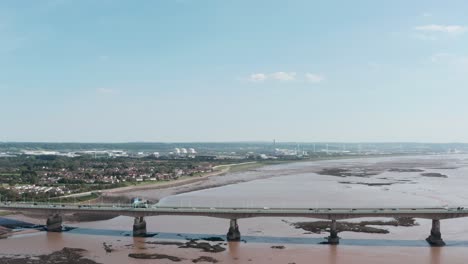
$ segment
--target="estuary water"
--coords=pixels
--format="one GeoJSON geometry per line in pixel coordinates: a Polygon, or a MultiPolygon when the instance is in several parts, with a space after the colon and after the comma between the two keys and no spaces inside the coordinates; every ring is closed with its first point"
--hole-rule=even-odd
{"type": "MultiPolygon", "coordinates": [[[[340,232],[340,246],[321,245],[327,233],[315,234],[294,227],[292,223],[303,221],[314,221],[314,219],[286,218],[262,218],[242,219],[238,221],[243,241],[235,243],[217,242],[227,250],[217,253],[207,253],[197,249],[158,244],[161,240],[185,243],[189,239],[203,239],[209,237],[224,237],[228,228],[228,220],[202,217],[187,217],[159,216],[146,218],[147,229],[152,237],[140,238],[131,237],[133,218],[119,217],[105,221],[64,223],[77,228],[71,231],[60,233],[31,232],[14,235],[6,239],[0,239],[1,256],[16,257],[49,253],[67,247],[87,249],[85,256],[101,263],[175,263],[170,259],[146,260],[129,258],[128,253],[164,254],[181,258],[180,263],[189,263],[201,256],[209,256],[222,263],[373,263],[465,263],[468,258],[468,218],[441,220],[442,235],[447,244],[445,248],[430,248],[424,240],[430,232],[431,220],[417,219],[417,225],[410,227],[385,226],[389,234],[374,234],[347,232],[340,232]],[[104,241],[115,250],[107,254],[103,246],[104,241]]],[[[294,207],[317,208],[342,207],[356,208],[365,207],[409,207],[468,206],[468,155],[433,155],[423,156],[349,159],[285,164],[269,166],[249,171],[214,177],[202,183],[197,183],[198,187],[220,186],[207,189],[179,194],[180,189],[166,190],[145,190],[138,195],[159,200],[160,206],[259,207],[294,207]]],[[[35,219],[17,215],[9,217],[31,222],[44,223],[45,219],[35,219]]]]}

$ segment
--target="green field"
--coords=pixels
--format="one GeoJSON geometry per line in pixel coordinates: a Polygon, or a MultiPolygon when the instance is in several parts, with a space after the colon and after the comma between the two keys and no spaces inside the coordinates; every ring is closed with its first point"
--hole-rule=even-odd
{"type": "Polygon", "coordinates": [[[90,193],[92,194],[82,196],[74,197],[61,198],[59,197],[52,198],[51,197],[50,202],[59,203],[78,203],[99,198],[101,196],[97,193],[90,193]]]}

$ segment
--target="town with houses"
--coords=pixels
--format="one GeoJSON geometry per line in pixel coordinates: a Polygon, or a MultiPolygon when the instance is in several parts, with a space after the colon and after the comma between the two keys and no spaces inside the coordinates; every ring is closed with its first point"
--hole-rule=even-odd
{"type": "Polygon", "coordinates": [[[4,153],[3,160],[8,159],[9,162],[3,162],[0,158],[0,196],[2,190],[12,192],[22,197],[39,197],[46,198],[64,196],[75,193],[104,189],[113,188],[175,180],[184,177],[200,176],[213,171],[215,166],[226,163],[226,160],[218,161],[206,156],[196,157],[197,152],[192,148],[176,148],[166,156],[162,157],[156,152],[146,154],[139,152],[130,154],[125,151],[117,150],[84,151],[76,152],[40,151],[27,151],[17,154],[4,153]]]}

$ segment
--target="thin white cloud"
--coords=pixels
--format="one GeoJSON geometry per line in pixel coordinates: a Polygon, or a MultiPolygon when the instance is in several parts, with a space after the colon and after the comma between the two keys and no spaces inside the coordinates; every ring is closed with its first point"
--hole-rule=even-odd
{"type": "Polygon", "coordinates": [[[118,94],[118,91],[113,89],[107,88],[100,88],[96,89],[96,91],[99,95],[100,94],[109,95],[118,94]]]}
{"type": "Polygon", "coordinates": [[[273,73],[269,76],[273,79],[283,81],[290,81],[295,80],[296,76],[296,73],[294,72],[277,72],[273,73]]]}
{"type": "Polygon", "coordinates": [[[261,82],[266,80],[267,79],[267,75],[263,73],[255,73],[250,75],[249,80],[253,82],[261,82]]]}
{"type": "Polygon", "coordinates": [[[432,17],[433,16],[432,13],[426,12],[425,12],[421,15],[424,17],[432,17]]]}
{"type": "Polygon", "coordinates": [[[319,74],[310,73],[306,73],[305,76],[305,77],[308,82],[315,83],[319,83],[325,80],[325,77],[323,75],[319,74]]]}
{"type": "Polygon", "coordinates": [[[445,25],[432,24],[428,25],[416,26],[414,29],[418,31],[425,32],[442,33],[455,34],[459,34],[463,33],[467,31],[467,27],[459,25],[445,25]]]}
{"type": "Polygon", "coordinates": [[[249,76],[248,79],[251,82],[263,82],[268,80],[275,81],[285,82],[294,81],[317,83],[324,82],[325,78],[322,74],[312,73],[307,73],[299,75],[295,72],[288,72],[278,71],[280,72],[268,73],[254,73],[249,76]]]}

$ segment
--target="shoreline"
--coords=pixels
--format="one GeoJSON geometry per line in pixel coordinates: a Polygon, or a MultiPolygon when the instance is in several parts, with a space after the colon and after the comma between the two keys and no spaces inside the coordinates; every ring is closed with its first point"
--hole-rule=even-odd
{"type": "Polygon", "coordinates": [[[230,172],[237,167],[241,167],[237,172],[246,171],[253,168],[257,168],[269,165],[269,164],[254,161],[250,162],[246,162],[229,164],[214,166],[212,171],[196,176],[187,176],[180,179],[169,181],[145,184],[136,185],[107,189],[79,193],[58,197],[55,199],[60,199],[87,196],[97,192],[100,195],[96,198],[88,199],[78,202],[81,203],[92,203],[102,201],[114,197],[118,197],[119,194],[123,196],[127,193],[138,191],[157,190],[161,190],[188,185],[204,181],[211,177],[220,176],[230,172]]]}
{"type": "MultiPolygon", "coordinates": [[[[112,193],[113,194],[118,194],[125,193],[131,191],[145,190],[158,189],[162,189],[181,186],[191,184],[196,182],[203,181],[210,177],[219,176],[229,172],[233,167],[245,165],[252,164],[252,165],[259,164],[258,162],[246,162],[242,163],[237,163],[233,164],[219,165],[214,167],[212,172],[205,173],[202,175],[185,177],[181,179],[159,183],[140,185],[121,187],[112,189],[102,190],[101,193],[106,194],[112,193]]],[[[265,166],[267,164],[261,164],[261,166],[265,166]]],[[[247,166],[246,170],[250,168],[247,166]]]]}
{"type": "Polygon", "coordinates": [[[114,194],[124,193],[128,191],[144,190],[155,189],[160,189],[174,187],[201,181],[209,177],[222,175],[230,170],[227,168],[216,171],[209,172],[203,175],[195,176],[188,177],[188,178],[184,177],[181,179],[151,184],[138,185],[122,187],[111,189],[101,191],[102,194],[116,193],[114,194]]]}

